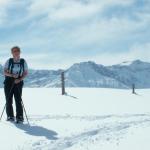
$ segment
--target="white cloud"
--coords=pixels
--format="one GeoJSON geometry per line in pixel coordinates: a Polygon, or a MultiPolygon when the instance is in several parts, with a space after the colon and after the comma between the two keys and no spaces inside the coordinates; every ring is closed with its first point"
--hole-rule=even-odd
{"type": "Polygon", "coordinates": [[[35,0],[30,0],[31,3],[29,7],[28,6],[28,10],[29,16],[33,17],[41,15],[47,13],[51,12],[55,7],[56,6],[60,3],[60,0],[50,0],[45,2],[42,0],[37,0],[39,1],[35,0]]]}
{"type": "Polygon", "coordinates": [[[131,59],[136,59],[137,58],[150,62],[150,43],[147,43],[143,44],[139,45],[141,44],[137,44],[130,48],[130,52],[128,53],[131,55],[129,55],[131,59]]]}
{"type": "Polygon", "coordinates": [[[0,27],[4,22],[5,20],[7,15],[6,10],[7,5],[9,2],[9,0],[0,0],[0,27]]]}
{"type": "MultiPolygon", "coordinates": [[[[109,7],[117,5],[127,7],[129,6],[134,7],[133,4],[136,0],[68,0],[26,0],[30,3],[24,7],[27,12],[22,18],[12,20],[11,22],[16,28],[23,26],[27,23],[26,28],[22,34],[18,31],[13,35],[18,35],[12,40],[17,42],[11,42],[5,45],[0,45],[0,50],[7,50],[12,46],[17,44],[24,48],[28,48],[29,50],[25,50],[23,54],[27,59],[32,66],[36,68],[61,68],[68,67],[72,64],[76,62],[92,60],[98,63],[113,64],[128,60],[133,60],[139,58],[145,60],[149,60],[150,55],[149,44],[141,45],[134,45],[134,43],[138,42],[136,37],[144,33],[143,31],[145,27],[149,25],[150,21],[150,14],[148,10],[144,11],[144,7],[142,12],[133,12],[138,19],[133,20],[127,16],[120,17],[113,15],[109,18],[103,16],[102,12],[109,8],[109,7]],[[133,45],[130,50],[123,47],[126,45],[122,45],[122,49],[127,52],[117,52],[112,54],[113,43],[119,40],[123,41],[127,40],[129,41],[133,36],[134,38],[131,45],[133,45]],[[99,48],[100,50],[95,55],[91,52],[92,56],[87,56],[88,51],[85,51],[85,57],[82,51],[82,47],[89,44],[94,47],[90,50],[92,51],[99,48]],[[109,49],[104,53],[102,48],[99,43],[101,43],[104,45],[110,45],[110,51],[109,49]],[[68,49],[75,54],[75,57],[68,54],[68,49]],[[29,57],[26,52],[30,50],[31,48],[32,53],[29,57]],[[54,49],[50,50],[50,44],[54,45],[54,49]],[[63,53],[59,53],[61,48],[64,50],[63,53]],[[46,48],[50,53],[45,54],[46,48]],[[66,55],[68,55],[68,59],[66,59],[66,55]],[[35,50],[38,46],[38,51],[35,50]],[[58,25],[57,29],[54,27],[58,25]],[[80,51],[76,49],[77,47],[80,51]],[[62,61],[60,64],[60,59],[62,61]]],[[[0,0],[0,24],[6,25],[4,21],[10,22],[10,13],[8,17],[7,7],[13,3],[13,8],[20,5],[25,5],[16,0],[0,0]]],[[[6,59],[5,56],[9,53],[1,53],[1,61],[6,59]]]]}
{"type": "MultiPolygon", "coordinates": [[[[64,44],[67,41],[71,41],[69,42],[72,47],[88,45],[92,45],[93,43],[93,47],[94,49],[94,45],[102,45],[99,43],[103,43],[103,45],[109,45],[108,41],[109,42],[112,42],[122,40],[122,41],[128,39],[130,40],[133,37],[140,36],[135,34],[139,31],[139,30],[144,29],[147,24],[149,24],[145,21],[143,21],[137,22],[139,21],[130,20],[126,18],[112,18],[110,19],[105,19],[97,20],[90,22],[86,22],[88,23],[77,26],[73,29],[68,31],[68,33],[66,30],[66,35],[64,32],[65,37],[63,38],[68,40],[64,40],[64,44]]],[[[143,20],[145,20],[144,17],[143,20]]]]}
{"type": "Polygon", "coordinates": [[[63,21],[67,20],[78,19],[84,17],[88,17],[86,16],[90,17],[88,16],[93,15],[96,13],[101,11],[101,5],[91,4],[85,4],[87,5],[78,2],[78,3],[74,1],[72,1],[64,3],[63,7],[60,8],[55,10],[54,12],[50,13],[49,14],[49,18],[53,20],[59,21],[63,20],[63,21]]]}
{"type": "Polygon", "coordinates": [[[96,0],[90,0],[83,2],[85,1],[79,0],[52,0],[44,2],[42,1],[44,0],[31,0],[31,4],[28,9],[30,17],[31,16],[37,16],[41,15],[46,14],[48,15],[50,20],[64,21],[72,19],[79,19],[79,18],[88,16],[93,15],[97,12],[100,12],[106,8],[112,5],[117,5],[128,6],[132,4],[133,4],[134,0],[125,0],[127,1],[121,0],[100,0],[102,1],[96,0]]]}
{"type": "MultiPolygon", "coordinates": [[[[22,57],[24,57],[27,61],[28,63],[30,68],[45,69],[65,69],[69,68],[72,64],[81,62],[86,61],[94,61],[99,64],[107,65],[111,65],[120,63],[126,61],[132,61],[138,59],[140,59],[144,61],[150,62],[150,43],[146,43],[142,45],[137,44],[132,46],[129,51],[123,52],[111,52],[113,53],[107,52],[102,52],[96,55],[92,56],[75,56],[67,55],[69,56],[60,55],[56,53],[45,53],[41,51],[42,52],[35,53],[37,52],[27,53],[24,51],[23,50],[22,57]]],[[[8,51],[1,51],[0,54],[1,57],[0,58],[2,64],[4,64],[4,63],[9,56],[11,56],[9,49],[8,51]]]]}
{"type": "Polygon", "coordinates": [[[8,4],[10,1],[11,0],[0,0],[0,6],[4,6],[8,4]]]}
{"type": "Polygon", "coordinates": [[[69,68],[72,64],[81,62],[86,61],[94,61],[99,64],[107,65],[111,65],[120,63],[126,61],[131,61],[139,59],[145,61],[150,62],[150,43],[146,43],[142,45],[138,45],[138,44],[132,46],[129,51],[123,52],[115,52],[111,53],[107,52],[103,52],[93,56],[77,56],[79,57],[73,56],[69,56],[67,57],[56,54],[47,55],[42,53],[33,56],[31,55],[29,59],[27,55],[26,57],[29,61],[32,67],[32,68],[36,68],[55,69],[60,69],[60,68],[64,69],[69,68]],[[47,61],[45,63],[45,60],[49,60],[47,61]]]}
{"type": "MultiPolygon", "coordinates": [[[[95,16],[102,15],[97,12],[100,12],[104,10],[108,7],[112,5],[118,5],[129,6],[133,4],[134,0],[101,0],[103,1],[95,0],[90,0],[85,3],[84,4],[82,0],[75,1],[77,0],[69,0],[71,1],[63,0],[56,0],[49,1],[45,3],[44,4],[42,0],[37,1],[33,0],[31,5],[29,9],[29,14],[33,15],[40,15],[40,13],[45,13],[49,16],[44,18],[43,18],[37,22],[36,21],[32,23],[33,24],[29,26],[29,31],[33,32],[35,28],[38,28],[40,33],[42,32],[42,28],[51,30],[50,28],[54,27],[62,23],[63,22],[67,22],[68,20],[72,20],[72,21],[77,19],[81,21],[83,23],[77,23],[75,27],[70,29],[66,28],[72,23],[69,24],[65,23],[65,27],[61,26],[64,30],[63,31],[65,41],[70,41],[73,45],[71,46],[78,45],[83,45],[87,43],[98,43],[100,39],[101,41],[105,41],[108,39],[120,39],[119,35],[120,36],[124,35],[124,38],[132,34],[132,32],[138,31],[139,29],[144,28],[148,21],[149,20],[144,17],[148,17],[145,15],[142,19],[142,15],[140,21],[138,20],[132,20],[128,18],[118,18],[114,16],[114,17],[108,19],[104,18],[102,17],[104,16],[97,17],[95,16]],[[89,19],[85,18],[87,17],[91,17],[89,19]]],[[[59,31],[60,30],[55,30],[57,31],[52,31],[58,33],[59,31]]],[[[73,24],[75,23],[74,21],[73,24]]]]}
{"type": "Polygon", "coordinates": [[[114,52],[112,53],[104,52],[96,56],[90,57],[85,60],[88,60],[89,59],[101,64],[108,65],[116,64],[126,61],[131,61],[139,59],[143,61],[145,61],[150,62],[150,43],[146,43],[141,45],[137,44],[133,45],[130,49],[130,50],[122,52],[114,52]]]}

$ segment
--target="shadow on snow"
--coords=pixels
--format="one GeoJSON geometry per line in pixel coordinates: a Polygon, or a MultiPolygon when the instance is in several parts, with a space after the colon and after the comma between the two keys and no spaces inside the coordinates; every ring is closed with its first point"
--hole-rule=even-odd
{"type": "Polygon", "coordinates": [[[49,130],[43,127],[39,126],[31,126],[23,124],[21,125],[16,125],[16,127],[24,131],[26,132],[24,133],[34,136],[40,136],[38,137],[42,136],[45,137],[49,140],[57,140],[58,139],[57,136],[58,135],[55,131],[49,130]]]}

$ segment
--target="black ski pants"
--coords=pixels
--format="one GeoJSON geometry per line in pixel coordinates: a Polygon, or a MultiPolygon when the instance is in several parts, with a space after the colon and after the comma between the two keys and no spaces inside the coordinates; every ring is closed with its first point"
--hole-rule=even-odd
{"type": "Polygon", "coordinates": [[[7,117],[14,117],[13,104],[13,95],[15,99],[16,109],[16,118],[23,118],[23,112],[22,99],[22,95],[23,81],[19,82],[21,83],[15,84],[14,82],[14,78],[6,78],[4,82],[4,89],[6,100],[6,111],[7,117]]]}

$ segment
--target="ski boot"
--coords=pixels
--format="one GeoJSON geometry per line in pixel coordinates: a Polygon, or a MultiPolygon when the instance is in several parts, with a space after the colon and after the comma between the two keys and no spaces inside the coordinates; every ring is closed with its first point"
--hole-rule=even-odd
{"type": "Polygon", "coordinates": [[[17,124],[22,123],[24,122],[24,118],[22,117],[18,117],[17,116],[16,121],[17,124]]]}
{"type": "Polygon", "coordinates": [[[14,117],[7,117],[7,121],[14,122],[15,121],[14,117]]]}

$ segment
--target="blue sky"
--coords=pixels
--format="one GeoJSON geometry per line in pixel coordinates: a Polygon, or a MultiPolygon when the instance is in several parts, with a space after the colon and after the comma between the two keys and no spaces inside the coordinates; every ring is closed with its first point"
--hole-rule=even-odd
{"type": "Polygon", "coordinates": [[[50,69],[65,68],[70,66],[74,63],[89,60],[108,65],[119,63],[125,61],[137,59],[141,59],[145,61],[150,61],[150,0],[0,0],[0,62],[4,63],[7,58],[10,57],[10,48],[15,45],[19,45],[22,50],[22,56],[26,58],[31,68],[46,68],[50,69]]]}

